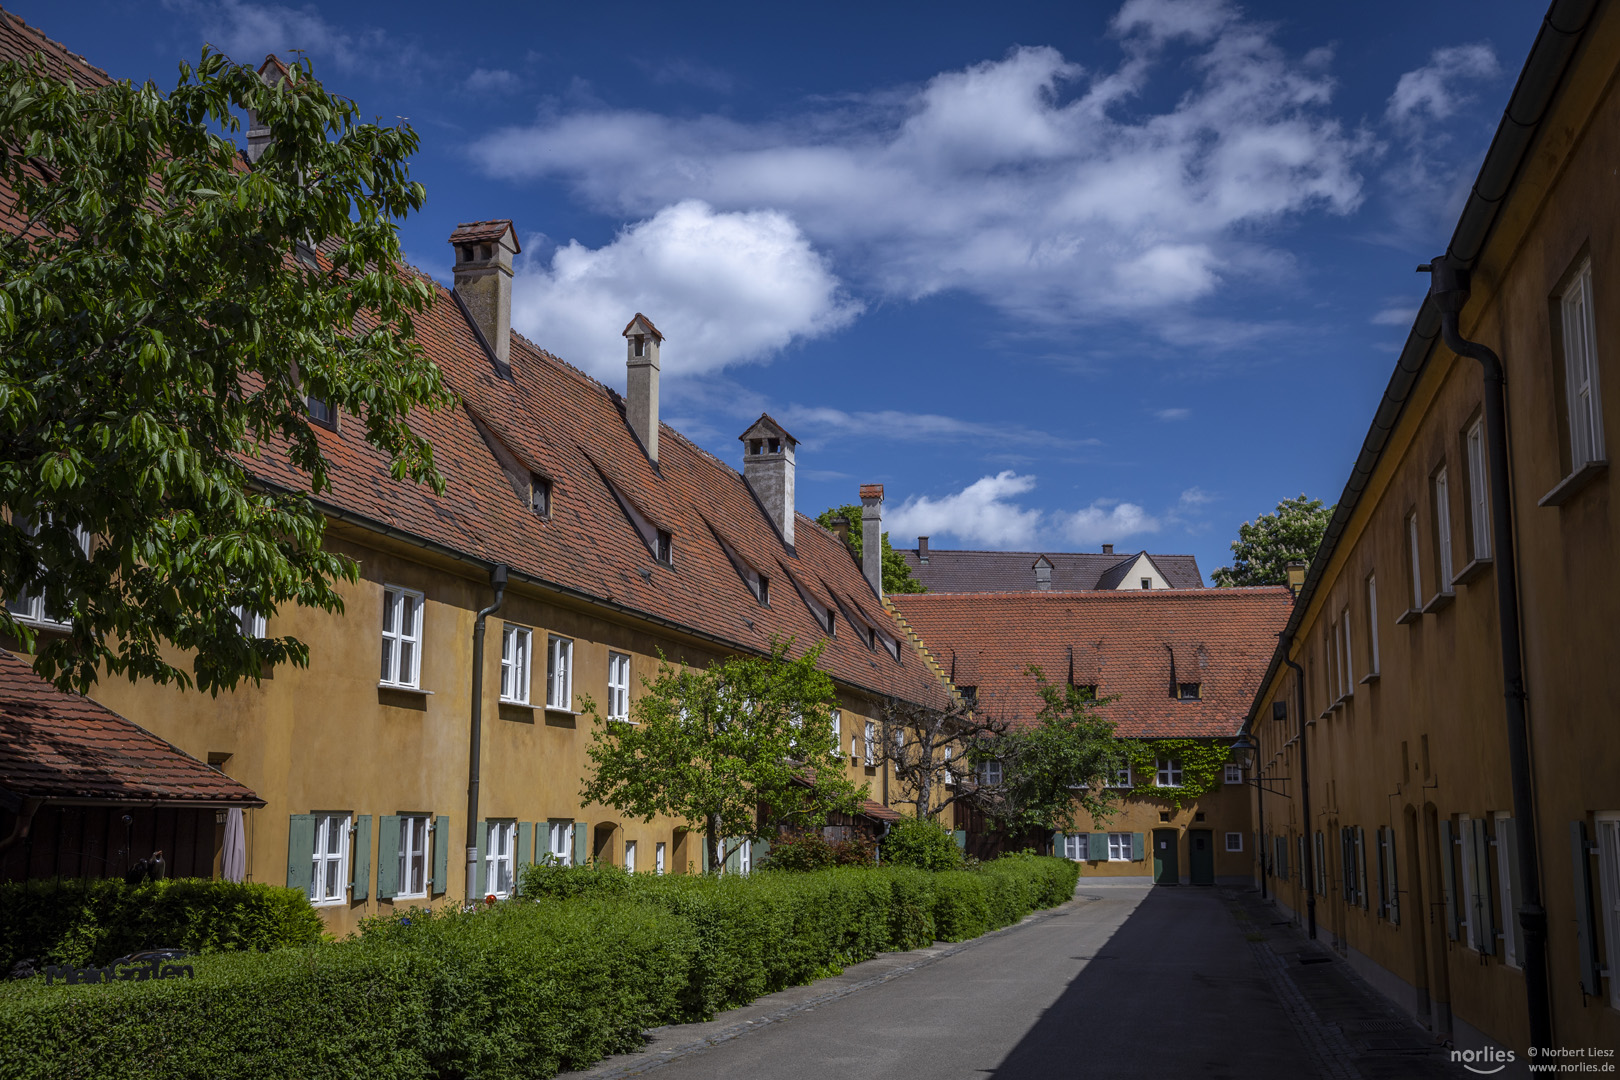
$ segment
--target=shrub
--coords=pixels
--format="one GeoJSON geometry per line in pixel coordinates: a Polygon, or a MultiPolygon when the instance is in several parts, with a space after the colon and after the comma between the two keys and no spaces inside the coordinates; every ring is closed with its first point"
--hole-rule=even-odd
{"type": "Polygon", "coordinates": [[[877,843],[867,837],[856,837],[841,841],[829,842],[818,832],[807,832],[785,837],[773,843],[768,853],[759,863],[759,868],[802,872],[829,868],[835,866],[873,866],[876,862],[877,843]]]}
{"type": "Polygon", "coordinates": [[[964,865],[964,855],[950,832],[932,820],[911,818],[893,827],[882,841],[883,860],[890,865],[909,866],[931,871],[960,870],[964,865]]]}
{"type": "Polygon", "coordinates": [[[174,879],[131,885],[118,878],[0,883],[0,972],[8,971],[19,959],[30,958],[41,964],[99,965],[141,949],[173,947],[196,953],[246,950],[263,951],[319,941],[324,928],[319,916],[300,891],[278,886],[197,879],[174,879]]]}

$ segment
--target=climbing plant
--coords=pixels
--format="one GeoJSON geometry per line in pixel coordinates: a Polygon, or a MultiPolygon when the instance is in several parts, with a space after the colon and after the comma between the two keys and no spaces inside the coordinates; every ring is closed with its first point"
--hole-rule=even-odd
{"type": "Polygon", "coordinates": [[[1159,739],[1121,739],[1130,763],[1133,786],[1127,795],[1165,800],[1177,809],[1221,786],[1223,781],[1223,766],[1231,760],[1230,744],[1222,740],[1187,738],[1163,738],[1159,739]],[[1182,783],[1176,786],[1157,786],[1157,762],[1161,759],[1173,759],[1180,764],[1182,783]]]}

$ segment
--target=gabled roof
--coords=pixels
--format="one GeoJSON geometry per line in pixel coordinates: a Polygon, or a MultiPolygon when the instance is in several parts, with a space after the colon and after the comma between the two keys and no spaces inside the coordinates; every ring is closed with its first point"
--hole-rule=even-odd
{"type": "Polygon", "coordinates": [[[0,804],[31,797],[95,803],[203,803],[224,807],[265,805],[251,790],[103,706],[84,697],[59,691],[34,673],[28,663],[8,651],[0,650],[0,804]]]}
{"type": "Polygon", "coordinates": [[[1177,586],[1154,557],[1144,550],[1127,557],[1103,573],[1099,578],[1096,589],[1119,589],[1133,569],[1142,559],[1146,559],[1156,572],[1173,588],[1177,586]]]}
{"type": "MultiPolygon", "coordinates": [[[[1051,590],[1068,591],[1114,588],[1143,552],[1125,555],[1078,552],[1058,553],[960,550],[929,547],[927,564],[922,562],[917,549],[902,549],[900,553],[916,578],[932,593],[1023,591],[1034,587],[1033,566],[1042,557],[1052,564],[1051,590]],[[1112,573],[1111,584],[1102,583],[1112,573]]],[[[1147,556],[1172,589],[1196,589],[1205,586],[1194,555],[1159,555],[1147,556]]]]}
{"type": "Polygon", "coordinates": [[[956,670],[956,681],[977,686],[977,706],[1022,724],[1031,721],[1041,706],[1033,679],[1023,673],[1031,663],[1041,668],[1048,682],[1064,683],[1073,664],[1075,685],[1096,685],[1099,697],[1118,699],[1102,707],[1102,715],[1115,721],[1118,735],[1130,737],[1235,737],[1271,654],[1276,634],[1288,619],[1293,597],[1285,587],[1228,589],[898,594],[890,600],[934,654],[956,670]],[[1176,700],[1171,693],[1175,681],[1201,683],[1198,700],[1176,700]]]}
{"type": "Polygon", "coordinates": [[[459,224],[447,241],[452,244],[494,242],[510,234],[513,252],[520,252],[521,249],[513,222],[507,218],[459,224]]]}
{"type": "Polygon", "coordinates": [[[738,437],[740,441],[745,441],[757,435],[764,437],[775,435],[784,439],[796,446],[798,442],[783,426],[767,413],[762,413],[758,419],[738,437]]]}
{"type": "Polygon", "coordinates": [[[623,330],[621,336],[629,336],[634,332],[649,333],[654,339],[660,343],[664,340],[664,336],[648,318],[638,311],[623,330]],[[637,330],[638,323],[641,329],[637,330]]]}

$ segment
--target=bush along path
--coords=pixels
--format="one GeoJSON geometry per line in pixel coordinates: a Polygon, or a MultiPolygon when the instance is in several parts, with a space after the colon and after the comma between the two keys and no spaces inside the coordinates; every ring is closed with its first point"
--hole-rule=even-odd
{"type": "Polygon", "coordinates": [[[21,1079],[123,1077],[134,1071],[151,1078],[368,1077],[506,1078],[547,1076],[638,1047],[646,1028],[703,1019],[767,993],[813,980],[876,954],[975,937],[1073,897],[1077,866],[1062,859],[1014,855],[969,869],[934,873],[907,867],[829,869],[808,873],[757,873],[747,878],[630,875],[611,868],[532,867],[524,874],[523,898],[471,913],[410,911],[371,921],[359,936],[338,942],[260,953],[227,953],[194,958],[195,978],[88,986],[46,985],[38,978],[0,986],[0,1075],[21,1079]]]}

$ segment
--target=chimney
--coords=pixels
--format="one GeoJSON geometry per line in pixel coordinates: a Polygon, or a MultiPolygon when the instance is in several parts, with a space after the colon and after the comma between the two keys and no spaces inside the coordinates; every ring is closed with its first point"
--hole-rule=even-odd
{"type": "Polygon", "coordinates": [[[1102,554],[1107,555],[1114,555],[1114,545],[1110,543],[1102,545],[1102,554]]]}
{"type": "Polygon", "coordinates": [[[1287,584],[1297,599],[1304,585],[1308,569],[1308,564],[1300,560],[1290,560],[1285,563],[1285,569],[1287,584]]]}
{"type": "Polygon", "coordinates": [[[1051,587],[1052,564],[1043,554],[1033,565],[1037,590],[1049,591],[1051,587]]]}
{"type": "Polygon", "coordinates": [[[919,563],[925,565],[929,563],[929,536],[918,536],[918,557],[919,563]]]}
{"type": "Polygon", "coordinates": [[[847,517],[840,515],[831,519],[831,530],[838,539],[847,547],[849,546],[850,521],[847,517]]]}
{"type": "MultiPolygon", "coordinates": [[[[261,124],[257,112],[249,109],[246,156],[250,164],[257,162],[274,139],[268,126],[261,124]]],[[[259,77],[266,85],[274,87],[286,82],[289,76],[289,69],[273,54],[268,54],[258,70],[259,77]]]]}
{"type": "Polygon", "coordinates": [[[511,220],[500,219],[460,224],[448,239],[455,252],[454,291],[470,322],[498,367],[509,365],[513,256],[521,250],[511,220]]]}
{"type": "Polygon", "coordinates": [[[769,415],[762,413],[759,419],[738,438],[744,443],[743,475],[758,501],[764,508],[787,545],[791,547],[795,542],[795,457],[797,441],[769,415]]]}
{"type": "Polygon", "coordinates": [[[663,337],[651,321],[638,311],[622,332],[627,342],[626,418],[640,440],[650,461],[656,464],[658,460],[660,372],[659,348],[663,337]]]}
{"type": "Polygon", "coordinates": [[[863,574],[879,597],[883,596],[882,577],[882,507],[885,488],[880,484],[866,484],[860,486],[859,492],[862,505],[863,538],[863,574]]]}

